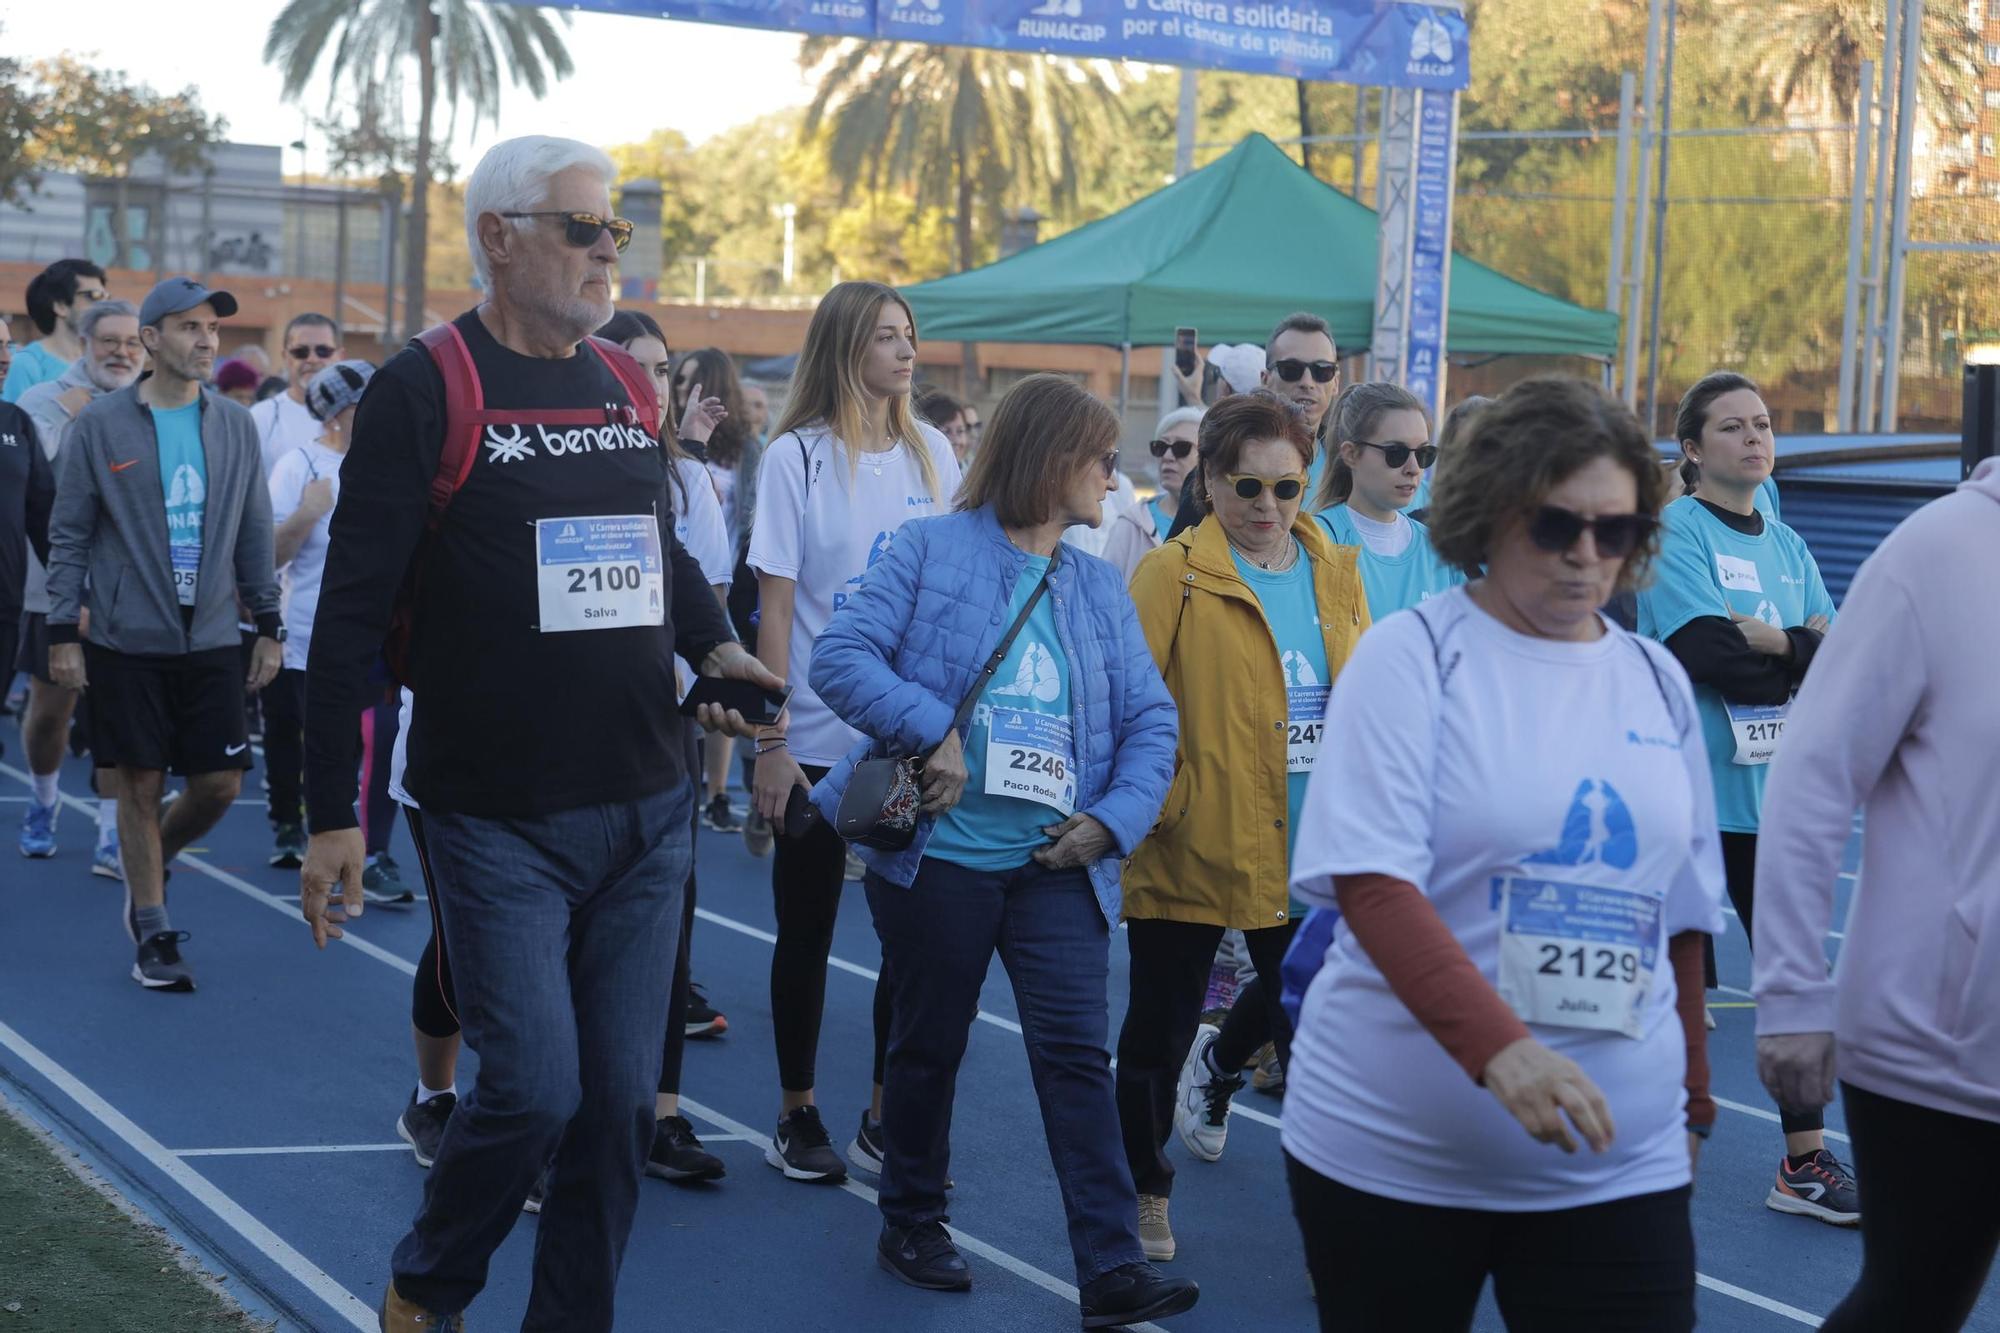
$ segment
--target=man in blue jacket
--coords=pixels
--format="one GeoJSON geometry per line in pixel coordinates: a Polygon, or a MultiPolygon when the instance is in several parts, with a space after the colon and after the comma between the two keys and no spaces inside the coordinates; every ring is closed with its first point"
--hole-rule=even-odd
{"type": "Polygon", "coordinates": [[[247,409],[206,389],[217,349],[219,322],[237,311],[235,298],[184,277],[157,284],[140,308],[141,338],[152,359],[152,374],[87,406],[75,419],[62,452],[50,541],[48,627],[51,678],[66,689],[87,689],[96,761],[120,773],[118,824],[127,893],[126,925],[137,951],[132,977],[148,989],[192,991],[195,983],[177,948],[187,934],[170,929],[164,901],[165,864],[219,821],[237,795],[249,761],[237,616],[239,596],[259,628],[247,685],[258,690],[273,678],[281,662],[280,596],[274,568],[273,525],[256,432],[247,409]],[[167,769],[187,777],[186,791],[162,819],[158,808],[167,769]],[[82,643],[79,622],[89,608],[89,642],[82,643]]]}

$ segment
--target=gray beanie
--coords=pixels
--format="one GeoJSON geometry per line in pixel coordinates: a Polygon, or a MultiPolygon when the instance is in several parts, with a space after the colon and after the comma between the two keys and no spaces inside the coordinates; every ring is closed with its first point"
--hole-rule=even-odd
{"type": "Polygon", "coordinates": [[[376,369],[371,363],[361,359],[351,359],[336,363],[320,371],[308,385],[305,394],[305,404],[316,421],[327,422],[358,402],[376,369]]]}

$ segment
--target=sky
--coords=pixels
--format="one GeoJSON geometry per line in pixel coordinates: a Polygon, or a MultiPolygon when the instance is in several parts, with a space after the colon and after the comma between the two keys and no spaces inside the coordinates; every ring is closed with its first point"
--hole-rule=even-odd
{"type": "MultiPolygon", "coordinates": [[[[604,144],[641,140],[658,128],[678,129],[694,143],[767,112],[807,102],[812,92],[796,68],[797,35],[628,16],[574,13],[566,39],[576,71],[538,102],[524,89],[507,88],[497,128],[482,124],[476,136],[463,116],[451,154],[464,172],[492,142],[519,134],[545,133],[604,144]]],[[[266,32],[284,0],[234,0],[226,7],[163,5],[154,0],[99,0],[84,10],[0,0],[0,50],[27,61],[72,51],[98,67],[119,69],[165,93],[194,82],[205,110],[226,117],[231,141],[287,144],[302,137],[302,111],[324,119],[327,85],[319,80],[296,105],[282,102],[280,75],[260,59],[266,32]]],[[[325,155],[307,128],[306,170],[319,175],[325,155]]],[[[299,170],[298,154],[285,153],[286,173],[299,170]]]]}

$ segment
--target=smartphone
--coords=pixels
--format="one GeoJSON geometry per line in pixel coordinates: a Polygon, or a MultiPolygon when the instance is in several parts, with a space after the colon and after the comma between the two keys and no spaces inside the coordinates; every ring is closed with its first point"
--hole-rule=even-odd
{"type": "Polygon", "coordinates": [[[781,831],[788,838],[798,838],[808,833],[820,820],[818,809],[810,802],[808,788],[794,784],[790,792],[781,831]]]}
{"type": "Polygon", "coordinates": [[[1175,363],[1181,375],[1191,375],[1197,366],[1197,329],[1189,326],[1182,326],[1175,329],[1175,363]]]}
{"type": "Polygon", "coordinates": [[[769,691],[750,682],[709,677],[698,677],[679,707],[683,714],[693,716],[701,705],[717,704],[740,713],[746,721],[760,725],[774,725],[791,697],[792,690],[769,691]]]}

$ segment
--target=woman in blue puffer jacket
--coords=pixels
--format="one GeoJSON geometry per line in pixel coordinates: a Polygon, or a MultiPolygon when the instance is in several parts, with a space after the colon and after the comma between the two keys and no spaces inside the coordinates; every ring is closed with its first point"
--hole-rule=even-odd
{"type": "Polygon", "coordinates": [[[1120,914],[1120,863],[1152,828],[1170,781],[1177,734],[1175,707],[1155,667],[1122,579],[1109,564],[1059,544],[1065,526],[1097,522],[1116,475],[1118,422],[1109,409],[1065,378],[1038,374],[1019,383],[997,407],[952,515],[910,521],[814,644],[810,684],[835,715],[870,738],[812,791],[816,809],[832,819],[856,762],[872,755],[924,755],[923,800],[914,843],[902,853],[862,849],[868,897],[893,990],[884,1090],[879,1263],[919,1288],[966,1289],[972,1276],[943,1226],[951,1099],[984,975],[997,948],[1013,984],[1052,1159],[1062,1185],[1086,1328],[1142,1321],[1191,1308],[1197,1290],[1146,1265],[1137,1233],[1136,1197],[1121,1145],[1107,1046],[1108,945],[1120,914]],[[964,731],[952,726],[962,701],[980,691],[964,731]]]}

